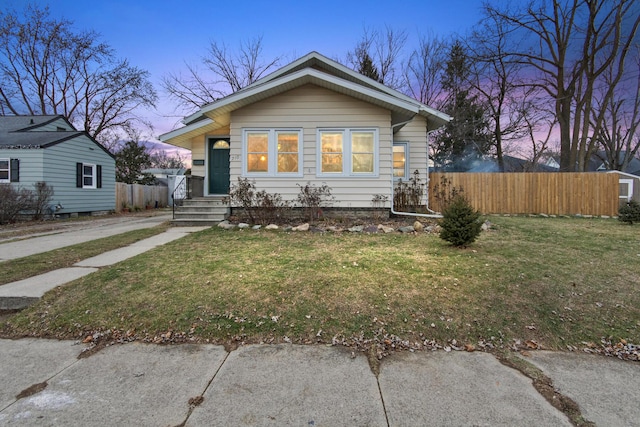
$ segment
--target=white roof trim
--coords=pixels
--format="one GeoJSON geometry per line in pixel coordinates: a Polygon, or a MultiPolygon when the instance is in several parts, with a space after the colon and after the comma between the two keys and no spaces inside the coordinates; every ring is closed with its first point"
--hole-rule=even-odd
{"type": "Polygon", "coordinates": [[[607,170],[602,172],[609,173],[614,173],[625,176],[631,178],[636,179],[640,179],[640,176],[629,173],[616,170],[607,170]]]}
{"type": "Polygon", "coordinates": [[[450,121],[451,117],[446,114],[439,111],[408,96],[377,81],[361,74],[339,63],[324,56],[317,52],[313,51],[299,59],[262,78],[245,88],[249,88],[274,79],[312,59],[316,59],[348,75],[354,79],[360,81],[364,84],[372,86],[381,91],[395,97],[410,103],[414,103],[420,105],[422,111],[446,121],[450,121]]]}
{"type": "Polygon", "coordinates": [[[207,112],[214,110],[230,103],[227,99],[239,100],[253,95],[257,89],[266,86],[265,90],[272,88],[279,84],[292,81],[291,76],[299,77],[302,72],[309,71],[314,73],[309,75],[354,91],[362,93],[380,100],[390,99],[380,95],[387,95],[395,100],[394,105],[401,101],[414,106],[408,110],[425,115],[430,115],[444,122],[450,121],[451,117],[410,97],[356,72],[343,65],[324,56],[314,51],[260,79],[235,93],[206,105],[197,112],[185,118],[183,123],[189,123],[207,112]],[[349,76],[363,84],[357,84],[336,76],[308,68],[286,75],[292,70],[314,59],[315,59],[349,76]],[[376,92],[376,96],[371,94],[376,92]]]}
{"type": "Polygon", "coordinates": [[[169,140],[183,135],[189,132],[194,131],[214,123],[213,119],[207,117],[199,121],[183,127],[174,130],[166,133],[159,136],[160,141],[165,142],[169,140]]]}
{"type": "Polygon", "coordinates": [[[256,96],[262,93],[286,84],[298,81],[302,84],[324,82],[347,90],[354,93],[359,93],[365,96],[379,101],[382,103],[391,105],[397,109],[416,114],[421,110],[421,106],[417,101],[409,102],[398,98],[357,84],[328,74],[314,69],[307,68],[284,76],[278,79],[264,83],[264,84],[237,92],[208,105],[204,107],[196,114],[190,117],[196,118],[209,112],[217,110],[239,101],[256,96]]]}

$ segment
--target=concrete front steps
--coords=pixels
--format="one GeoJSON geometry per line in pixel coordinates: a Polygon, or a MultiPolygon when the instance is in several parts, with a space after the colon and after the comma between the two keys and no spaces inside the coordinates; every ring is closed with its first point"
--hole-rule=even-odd
{"type": "Polygon", "coordinates": [[[228,197],[220,196],[214,196],[210,197],[202,197],[190,199],[185,199],[182,206],[176,206],[174,218],[171,223],[176,226],[201,226],[214,225],[226,219],[230,213],[230,207],[228,197]]]}

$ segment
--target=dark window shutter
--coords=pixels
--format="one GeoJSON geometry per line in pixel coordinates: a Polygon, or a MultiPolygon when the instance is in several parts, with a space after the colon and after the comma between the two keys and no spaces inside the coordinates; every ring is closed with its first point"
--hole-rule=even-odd
{"type": "Polygon", "coordinates": [[[97,177],[96,178],[97,188],[102,188],[102,167],[101,165],[97,165],[96,168],[96,173],[97,177]]]}
{"type": "Polygon", "coordinates": [[[19,159],[10,159],[10,182],[19,182],[19,166],[20,162],[19,159]]]}
{"type": "Polygon", "coordinates": [[[82,188],[83,186],[83,164],[81,163],[76,163],[76,187],[78,188],[82,188]]]}

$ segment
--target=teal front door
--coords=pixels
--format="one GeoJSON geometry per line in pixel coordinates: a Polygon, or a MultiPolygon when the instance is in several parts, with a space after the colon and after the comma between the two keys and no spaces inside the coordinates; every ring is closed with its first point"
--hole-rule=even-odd
{"type": "Polygon", "coordinates": [[[222,138],[218,139],[212,139],[209,143],[209,194],[228,194],[230,185],[229,158],[229,154],[230,140],[227,138],[222,138]]]}

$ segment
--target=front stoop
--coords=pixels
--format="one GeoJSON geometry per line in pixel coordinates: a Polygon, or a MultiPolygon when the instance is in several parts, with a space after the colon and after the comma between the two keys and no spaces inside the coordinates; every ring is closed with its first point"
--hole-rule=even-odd
{"type": "Polygon", "coordinates": [[[174,218],[171,223],[176,226],[200,226],[215,225],[224,220],[230,215],[230,205],[227,197],[217,197],[202,197],[184,200],[182,206],[176,208],[174,218]]]}

